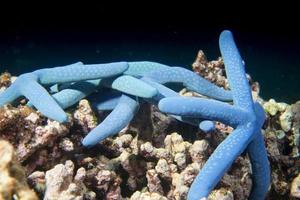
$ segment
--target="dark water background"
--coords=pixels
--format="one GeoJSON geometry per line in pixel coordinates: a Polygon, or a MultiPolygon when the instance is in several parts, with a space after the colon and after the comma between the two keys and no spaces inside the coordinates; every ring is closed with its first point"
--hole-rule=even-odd
{"type": "Polygon", "coordinates": [[[274,98],[278,101],[283,101],[292,103],[300,99],[300,61],[299,57],[300,49],[300,41],[299,32],[293,30],[293,26],[287,26],[284,21],[282,26],[273,17],[263,21],[257,26],[257,22],[249,21],[244,18],[236,18],[235,16],[219,17],[208,19],[204,22],[198,22],[196,18],[185,19],[170,17],[166,20],[156,19],[150,19],[142,21],[133,21],[137,16],[124,19],[120,18],[111,22],[103,21],[103,16],[93,15],[93,21],[79,18],[64,20],[57,18],[40,22],[33,18],[17,17],[13,23],[7,23],[6,26],[1,25],[0,42],[0,72],[8,71],[15,76],[41,68],[70,64],[79,60],[85,63],[100,63],[120,61],[131,61],[146,60],[159,62],[170,65],[183,66],[189,68],[197,55],[198,50],[203,49],[209,60],[214,59],[220,56],[218,44],[218,38],[221,31],[227,28],[233,32],[238,46],[247,65],[246,71],[261,85],[261,94],[264,99],[274,98]],[[275,25],[271,26],[268,20],[275,21],[275,25]]]}

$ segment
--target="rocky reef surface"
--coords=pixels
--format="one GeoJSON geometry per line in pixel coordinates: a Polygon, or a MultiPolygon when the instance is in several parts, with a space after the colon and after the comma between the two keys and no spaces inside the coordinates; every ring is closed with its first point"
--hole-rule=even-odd
{"type": "MultiPolygon", "coordinates": [[[[210,155],[218,145],[232,131],[231,127],[218,123],[214,132],[206,134],[194,127],[182,123],[160,112],[153,106],[144,104],[131,124],[120,132],[117,136],[107,139],[90,149],[86,149],[81,146],[81,142],[84,136],[98,124],[108,114],[104,112],[97,113],[92,110],[88,101],[83,99],[75,106],[68,110],[69,122],[64,124],[45,118],[37,111],[26,106],[26,100],[21,100],[22,104],[17,107],[10,105],[0,108],[0,199],[18,199],[22,200],[41,199],[50,200],[61,199],[65,200],[98,199],[117,200],[121,199],[134,200],[181,200],[185,199],[190,186],[195,177],[210,155]]],[[[267,116],[263,131],[268,152],[269,159],[272,169],[272,184],[267,199],[295,199],[300,198],[300,161],[299,157],[300,123],[300,101],[290,105],[285,103],[277,102],[273,99],[265,100],[259,97],[259,84],[255,82],[248,76],[252,89],[254,98],[264,106],[267,116]]],[[[251,189],[251,166],[247,154],[242,154],[235,162],[229,171],[210,195],[209,199],[227,200],[236,199],[247,199],[251,189]]],[[[192,66],[195,72],[218,85],[228,89],[228,85],[222,59],[208,62],[203,52],[199,51],[196,59],[192,66]]],[[[7,73],[3,73],[0,78],[0,91],[9,86],[16,79],[7,73]]],[[[184,89],[179,94],[187,96],[200,96],[184,89]]]]}

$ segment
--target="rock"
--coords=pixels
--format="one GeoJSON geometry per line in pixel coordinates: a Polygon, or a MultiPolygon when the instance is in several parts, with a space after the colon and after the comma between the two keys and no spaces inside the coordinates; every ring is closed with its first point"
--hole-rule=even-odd
{"type": "Polygon", "coordinates": [[[167,200],[167,198],[157,193],[143,192],[138,191],[136,192],[131,196],[130,200],[167,200]]]}
{"type": "Polygon", "coordinates": [[[293,179],[293,180],[291,184],[290,194],[291,196],[296,198],[300,198],[300,172],[297,177],[293,179]]]}
{"type": "Polygon", "coordinates": [[[155,170],[151,169],[152,170],[148,170],[146,174],[147,180],[147,184],[148,182],[147,186],[150,193],[157,193],[162,195],[164,194],[163,189],[161,185],[161,180],[160,182],[159,176],[157,172],[155,170]]]}
{"type": "Polygon", "coordinates": [[[288,104],[284,103],[277,103],[274,99],[270,99],[269,101],[264,103],[263,106],[263,107],[267,113],[271,115],[271,116],[275,116],[277,113],[278,112],[282,112],[287,108],[288,104]]]}
{"type": "Polygon", "coordinates": [[[38,198],[34,191],[28,187],[24,170],[18,162],[12,145],[6,141],[0,139],[0,199],[6,200],[7,199],[13,199],[13,195],[18,199],[23,200],[37,200],[38,198]]]}
{"type": "Polygon", "coordinates": [[[234,198],[233,193],[229,190],[222,188],[221,189],[215,190],[214,189],[210,195],[209,194],[208,200],[234,200],[234,198]]]}
{"type": "Polygon", "coordinates": [[[293,113],[291,109],[291,106],[287,106],[284,112],[280,115],[279,120],[280,118],[280,124],[283,131],[288,132],[290,130],[291,130],[293,115],[293,113]]]}
{"type": "Polygon", "coordinates": [[[73,121],[79,125],[80,125],[84,133],[87,133],[97,126],[97,119],[89,103],[86,99],[84,99],[79,102],[78,109],[74,112],[73,116],[75,120],[73,121]]]}
{"type": "Polygon", "coordinates": [[[39,171],[35,171],[35,172],[29,175],[28,177],[28,181],[31,187],[33,187],[36,192],[41,196],[43,196],[44,193],[46,188],[45,181],[45,172],[39,171]]]}
{"type": "Polygon", "coordinates": [[[46,189],[45,193],[44,200],[54,200],[58,199],[71,200],[81,200],[85,198],[92,199],[96,199],[96,193],[92,192],[87,189],[83,182],[86,173],[84,168],[79,168],[74,178],[73,176],[74,170],[74,165],[72,161],[68,160],[65,164],[58,164],[52,169],[46,172],[45,181],[46,179],[46,189]]]}

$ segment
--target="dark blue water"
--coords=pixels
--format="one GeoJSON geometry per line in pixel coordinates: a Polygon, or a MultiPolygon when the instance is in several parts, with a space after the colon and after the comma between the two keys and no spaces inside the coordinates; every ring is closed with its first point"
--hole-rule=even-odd
{"type": "MultiPolygon", "coordinates": [[[[189,68],[193,62],[197,53],[200,49],[204,50],[209,60],[214,59],[220,56],[218,45],[218,39],[221,29],[205,31],[187,31],[170,27],[168,30],[160,31],[147,31],[143,30],[125,31],[111,30],[113,31],[85,31],[81,30],[71,31],[33,31],[13,32],[2,36],[0,48],[0,72],[8,71],[14,75],[18,75],[41,68],[50,67],[69,64],[77,61],[81,61],[85,63],[100,63],[120,61],[128,61],[147,60],[159,62],[170,65],[183,66],[189,68]]],[[[247,65],[247,72],[251,74],[254,79],[260,83],[261,87],[261,94],[264,99],[274,98],[279,101],[294,102],[300,99],[300,79],[298,78],[300,74],[300,59],[298,59],[299,47],[297,44],[300,44],[299,38],[290,38],[279,35],[273,36],[269,33],[245,32],[238,30],[233,30],[238,45],[242,55],[247,65]]]]}

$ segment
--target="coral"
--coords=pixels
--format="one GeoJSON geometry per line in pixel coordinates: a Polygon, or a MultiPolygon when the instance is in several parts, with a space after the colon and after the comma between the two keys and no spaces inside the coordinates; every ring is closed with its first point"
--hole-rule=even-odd
{"type": "Polygon", "coordinates": [[[229,191],[223,188],[222,188],[218,190],[213,190],[210,195],[209,194],[208,200],[234,200],[234,196],[233,196],[232,192],[229,191]]]}
{"type": "Polygon", "coordinates": [[[9,73],[5,72],[6,73],[2,73],[0,76],[0,92],[4,91],[6,88],[10,86],[12,77],[11,76],[9,73]]]}
{"type": "MultiPolygon", "coordinates": [[[[121,79],[109,78],[54,85],[50,90],[54,98],[63,100],[58,104],[66,110],[69,117],[69,123],[62,124],[46,118],[34,109],[24,105],[26,101],[22,102],[17,108],[8,104],[0,108],[0,138],[10,141],[17,150],[16,155],[25,171],[23,182],[26,184],[26,175],[29,186],[38,194],[40,199],[46,198],[97,199],[160,199],[181,200],[186,199],[189,190],[198,173],[205,169],[205,164],[214,151],[218,151],[218,147],[224,140],[232,135],[237,127],[227,123],[214,122],[216,128],[205,133],[198,129],[199,118],[186,118],[182,116],[167,115],[159,111],[157,104],[160,99],[171,96],[178,97],[182,95],[186,97],[203,97],[204,93],[191,91],[192,85],[187,81],[182,83],[189,89],[183,89],[179,94],[158,83],[165,83],[163,78],[153,76],[155,70],[168,71],[169,67],[158,63],[148,62],[128,62],[128,69],[120,74],[121,79]],[[122,95],[125,95],[138,103],[138,108],[131,121],[126,123],[117,131],[90,149],[82,148],[82,139],[104,119],[108,113],[116,107],[122,95]],[[134,97],[126,93],[133,88],[122,86],[123,81],[128,79],[132,83],[146,83],[157,91],[159,95],[152,98],[134,97]],[[46,173],[49,189],[46,197],[46,173]],[[50,177],[51,174],[58,177],[56,180],[50,177]]],[[[257,101],[264,106],[267,116],[262,132],[267,146],[268,155],[272,169],[272,183],[267,199],[290,199],[297,198],[299,170],[299,133],[300,115],[299,102],[289,105],[271,100],[271,106],[258,96],[260,86],[247,77],[248,81],[251,86],[253,100],[257,101]]],[[[251,179],[253,174],[248,154],[244,153],[235,159],[230,168],[207,198],[212,199],[248,199],[253,184],[251,179]]],[[[207,62],[202,51],[200,52],[193,68],[198,74],[221,87],[228,89],[229,85],[227,81],[223,60],[219,59],[215,61],[207,62]]],[[[177,69],[176,76],[170,76],[168,81],[184,81],[179,77],[181,69],[177,69]]],[[[9,86],[14,78],[5,82],[2,90],[9,86]]],[[[137,90],[133,90],[138,96],[142,94],[137,90]]],[[[181,71],[185,75],[191,72],[181,71]]],[[[190,74],[192,78],[196,74],[190,74]]]]}
{"type": "Polygon", "coordinates": [[[287,104],[283,103],[277,103],[274,99],[270,99],[268,102],[264,103],[264,105],[263,106],[265,111],[272,116],[274,116],[278,113],[276,112],[281,112],[285,110],[286,110],[287,104]]]}
{"type": "Polygon", "coordinates": [[[78,124],[83,128],[83,132],[86,133],[87,133],[93,129],[97,126],[97,119],[88,101],[84,99],[78,102],[78,109],[74,112],[73,116],[74,120],[78,124]]]}
{"type": "MultiPolygon", "coordinates": [[[[283,103],[278,103],[274,100],[270,100],[274,107],[281,107],[281,109],[277,111],[275,115],[271,115],[271,113],[267,112],[268,116],[265,125],[265,129],[264,133],[270,162],[271,162],[272,172],[272,187],[271,194],[277,197],[279,196],[285,199],[289,198],[290,189],[292,185],[291,183],[296,176],[299,172],[299,146],[297,142],[297,138],[299,137],[299,128],[300,120],[299,115],[300,111],[298,101],[294,104],[290,105],[283,103]]],[[[268,101],[262,105],[268,105],[268,101]]]]}
{"type": "Polygon", "coordinates": [[[291,188],[290,192],[291,196],[296,198],[300,198],[300,172],[296,178],[295,177],[291,184],[291,188]]]}
{"type": "Polygon", "coordinates": [[[45,172],[41,171],[36,171],[34,172],[28,176],[28,182],[31,187],[40,195],[38,196],[43,196],[44,193],[46,188],[45,181],[45,172]]]}
{"type": "Polygon", "coordinates": [[[159,176],[157,172],[156,171],[158,170],[150,169],[152,170],[148,170],[146,174],[147,182],[147,186],[148,188],[150,193],[154,193],[154,192],[159,194],[163,194],[163,190],[160,179],[159,180],[159,176]]]}
{"type": "Polygon", "coordinates": [[[217,61],[212,61],[208,62],[206,57],[203,51],[201,49],[198,53],[196,58],[193,64],[192,65],[193,71],[200,75],[211,82],[212,82],[218,85],[227,89],[229,88],[229,87],[225,74],[224,63],[221,57],[216,60],[217,61]]]}
{"type": "Polygon", "coordinates": [[[162,196],[157,193],[145,192],[140,192],[139,191],[135,192],[131,197],[130,200],[167,200],[167,198],[162,196]]]}
{"type": "Polygon", "coordinates": [[[169,97],[162,99],[159,103],[159,109],[163,112],[176,115],[190,117],[198,117],[221,122],[227,124],[236,128],[218,147],[210,157],[200,172],[190,189],[188,199],[199,199],[208,196],[211,191],[216,185],[238,156],[247,148],[251,160],[253,171],[253,188],[249,198],[252,199],[263,199],[267,193],[270,180],[270,176],[269,163],[264,145],[264,141],[261,132],[261,128],[265,119],[265,115],[261,106],[257,103],[253,103],[252,95],[244,69],[244,64],[242,59],[234,42],[232,34],[228,31],[223,31],[220,36],[220,48],[224,61],[228,79],[233,96],[234,106],[221,102],[193,97],[169,97]]]}
{"type": "Polygon", "coordinates": [[[24,169],[20,165],[17,160],[15,153],[11,144],[4,140],[0,140],[0,199],[3,200],[9,199],[13,199],[13,196],[18,199],[23,200],[36,200],[38,199],[34,191],[29,188],[27,184],[24,169]]]}
{"type": "Polygon", "coordinates": [[[56,165],[53,169],[47,171],[45,175],[46,187],[44,198],[44,200],[61,199],[69,200],[74,199],[96,199],[96,194],[88,190],[84,184],[83,181],[86,175],[86,172],[84,168],[79,168],[77,171],[75,176],[73,178],[74,169],[74,165],[72,161],[66,161],[65,165],[61,164],[56,165]]]}
{"type": "Polygon", "coordinates": [[[25,106],[22,106],[18,109],[14,108],[10,106],[6,106],[0,109],[0,138],[5,139],[11,142],[15,147],[18,155],[18,159],[22,162],[34,153],[39,148],[51,145],[51,141],[54,141],[56,138],[61,137],[67,134],[69,130],[68,125],[60,124],[57,122],[49,119],[45,121],[33,110],[25,106]]]}

